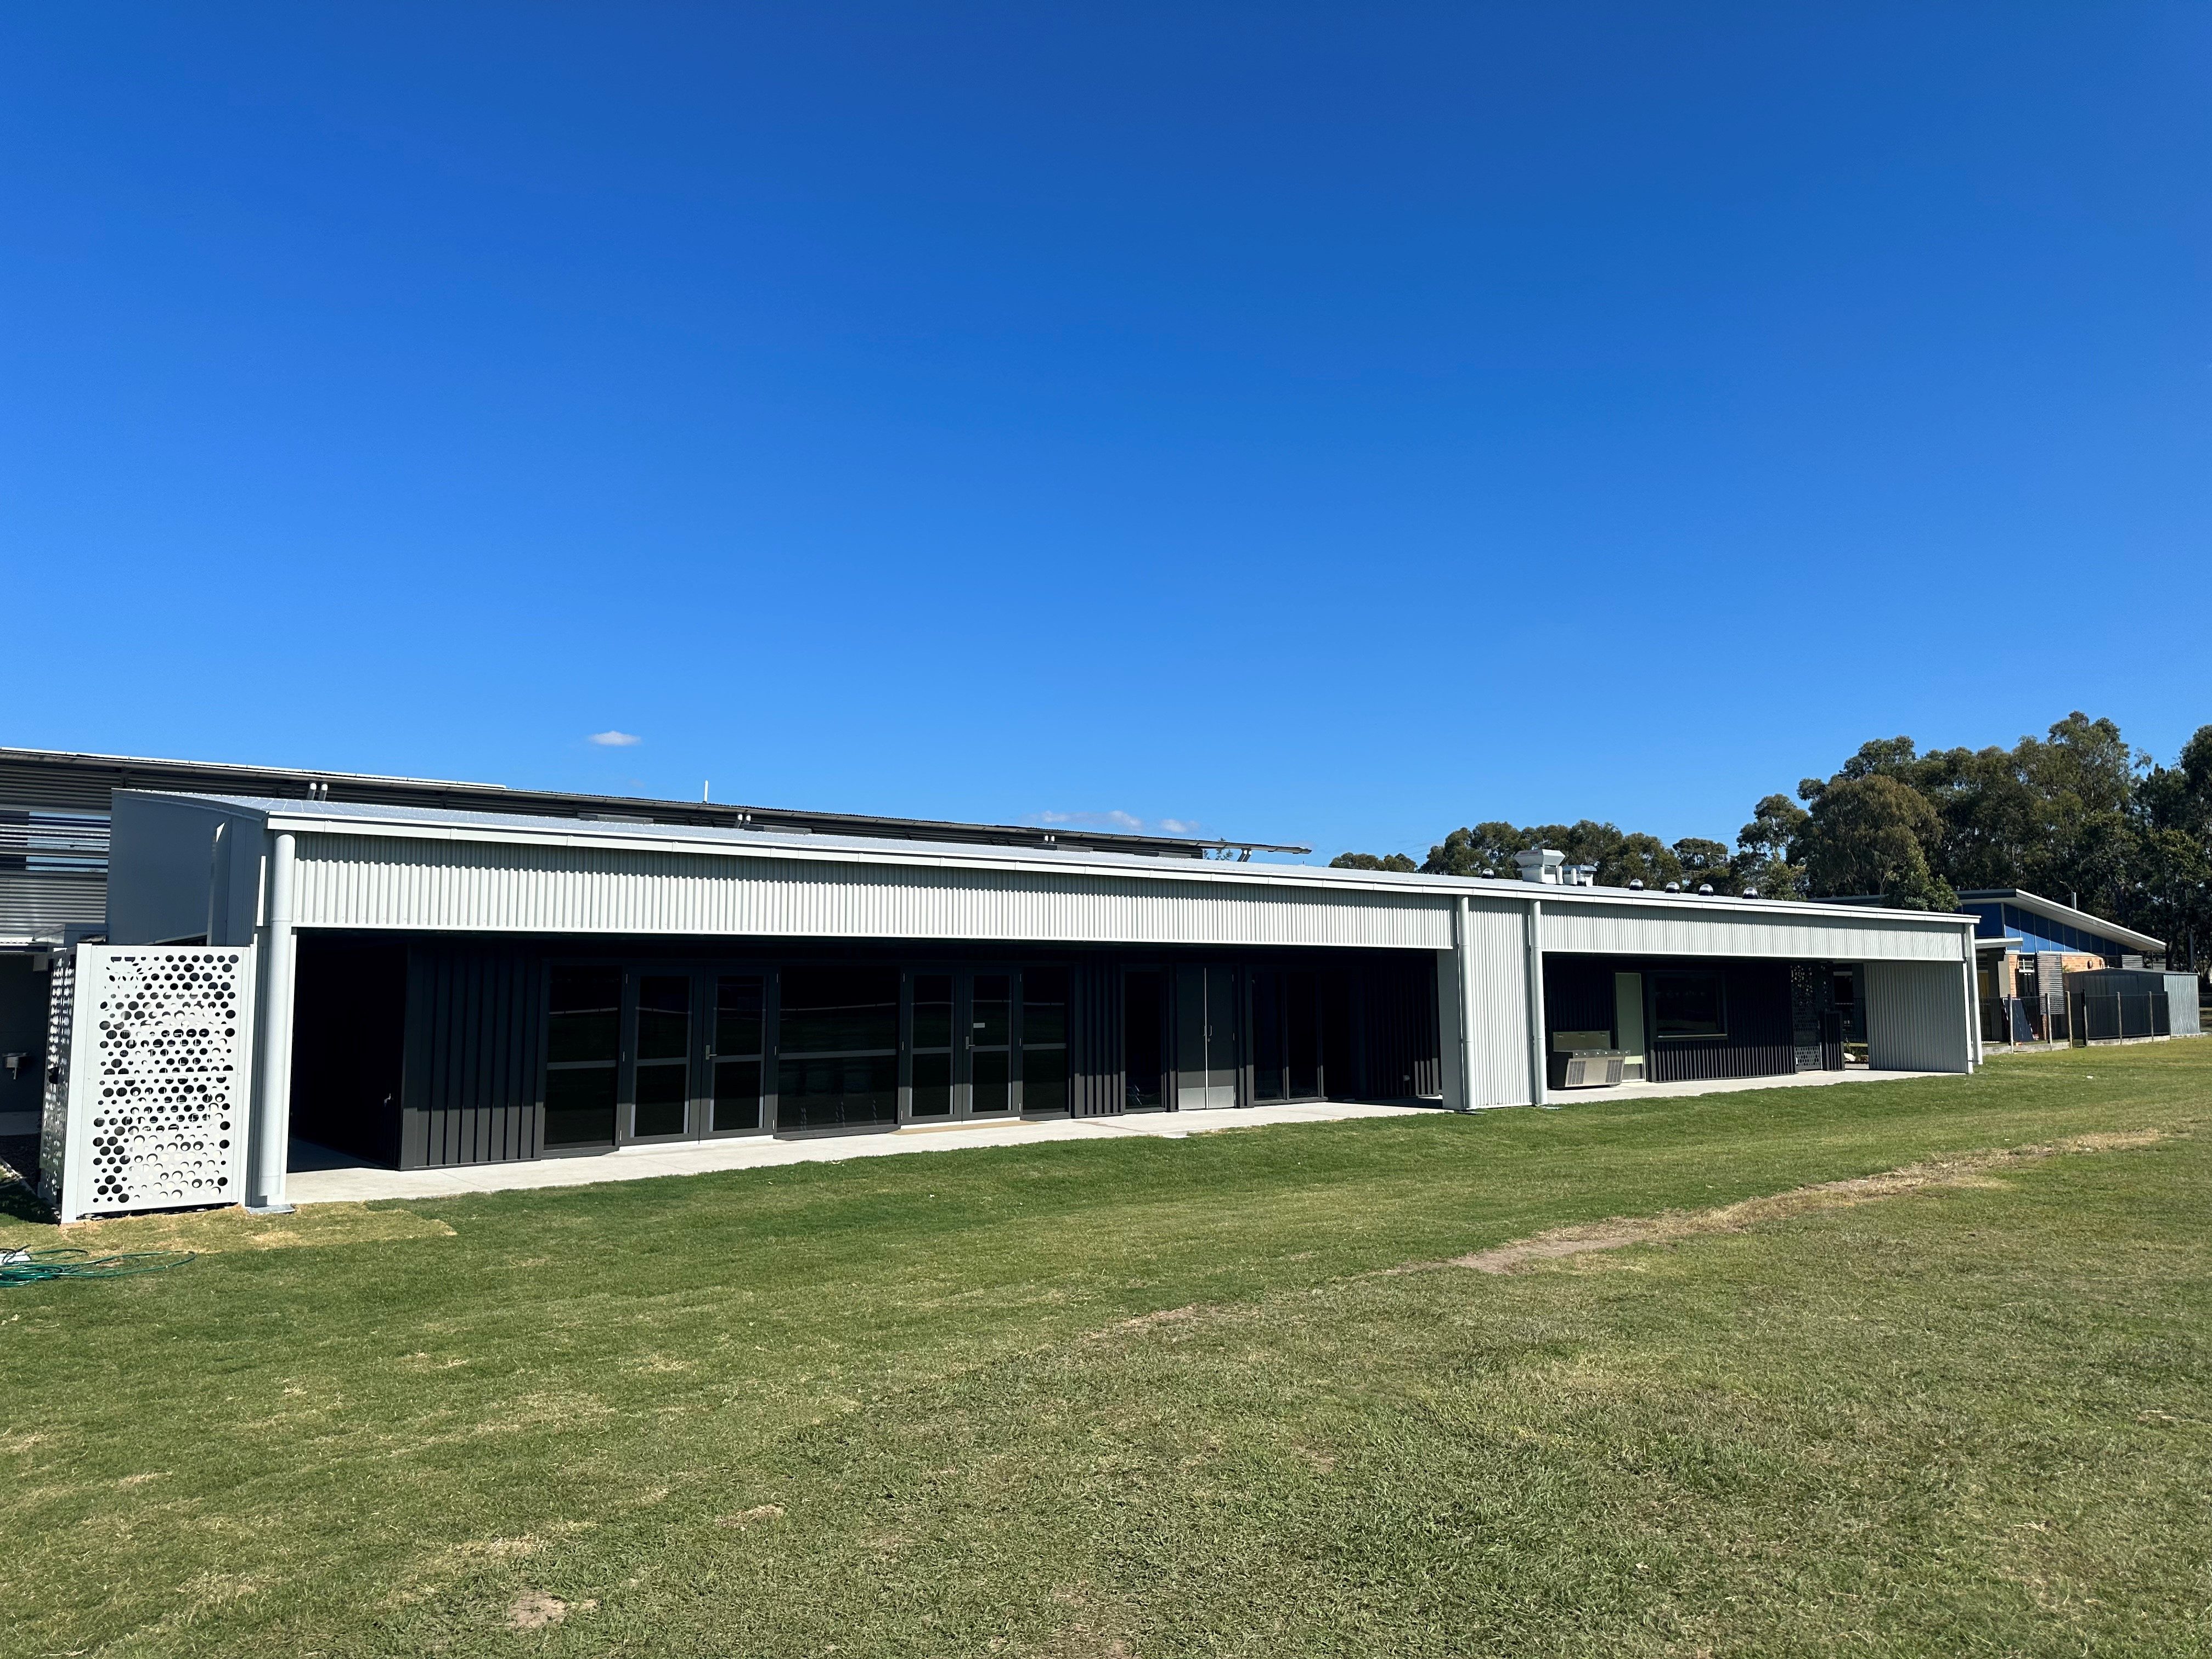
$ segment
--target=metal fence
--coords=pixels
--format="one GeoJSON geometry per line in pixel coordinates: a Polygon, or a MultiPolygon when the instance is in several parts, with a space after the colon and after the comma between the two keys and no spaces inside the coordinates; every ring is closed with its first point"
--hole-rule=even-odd
{"type": "Polygon", "coordinates": [[[2171,1036],[2170,1000],[2159,992],[2075,990],[2063,996],[2007,997],[1984,1000],[1980,1010],[1984,1042],[2009,1045],[2042,1044],[2081,1046],[2089,1042],[2171,1036]]]}
{"type": "Polygon", "coordinates": [[[2161,989],[2155,992],[2101,992],[2079,989],[2069,993],[2069,1019],[2076,1046],[2091,1042],[2171,1036],[2170,1002],[2161,989]]]}

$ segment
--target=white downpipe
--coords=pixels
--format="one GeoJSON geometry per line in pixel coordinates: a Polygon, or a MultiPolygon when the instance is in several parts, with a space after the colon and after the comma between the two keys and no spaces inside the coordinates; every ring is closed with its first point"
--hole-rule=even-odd
{"type": "Polygon", "coordinates": [[[256,1097],[247,1208],[258,1212],[289,1212],[285,1183],[289,1155],[293,1012],[295,959],[293,908],[295,838],[289,833],[276,835],[268,880],[268,908],[259,979],[259,1085],[256,1097]]]}
{"type": "Polygon", "coordinates": [[[1547,1103],[1548,1072],[1545,1046],[1546,1015],[1542,971],[1543,920],[1541,901],[1532,896],[1528,899],[1526,944],[1527,1000],[1529,1024],[1529,1055],[1531,1103],[1537,1105],[1547,1103]]]}
{"type": "Polygon", "coordinates": [[[1471,927],[1470,901],[1463,894],[1455,900],[1453,919],[1457,1068],[1457,1098],[1446,1103],[1460,1111],[1473,1108],[1470,999],[1472,993],[1471,927]]]}

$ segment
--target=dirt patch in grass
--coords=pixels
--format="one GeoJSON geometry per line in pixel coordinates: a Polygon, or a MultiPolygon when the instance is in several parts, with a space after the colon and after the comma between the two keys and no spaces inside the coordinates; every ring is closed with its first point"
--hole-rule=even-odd
{"type": "Polygon", "coordinates": [[[1450,1260],[1446,1265],[1498,1275],[1583,1255],[1744,1231],[1757,1225],[1819,1211],[1847,1207],[1920,1191],[2002,1185],[1990,1172],[2048,1158],[2139,1148],[2166,1138],[2161,1131],[2081,1135],[2043,1145],[1960,1153],[1854,1179],[1812,1185],[1699,1212],[1668,1212],[1652,1217],[1609,1218],[1602,1222],[1557,1229],[1450,1260]]]}
{"type": "Polygon", "coordinates": [[[718,1517],[716,1524],[724,1528],[741,1529],[757,1524],[782,1518],[786,1512],[783,1506],[770,1504],[759,1505],[733,1515],[718,1517]]]}
{"type": "Polygon", "coordinates": [[[1093,1340],[1116,1335],[1140,1334],[1163,1325],[1190,1322],[1197,1319],[1203,1310],[1198,1304],[1173,1309],[1159,1310],[1130,1318],[1086,1334],[1093,1340]]]}
{"type": "Polygon", "coordinates": [[[526,1590],[514,1599],[507,1612],[507,1626],[516,1631],[540,1630],[560,1623],[573,1611],[588,1611],[599,1605],[594,1599],[571,1604],[556,1596],[543,1592],[526,1590]]]}

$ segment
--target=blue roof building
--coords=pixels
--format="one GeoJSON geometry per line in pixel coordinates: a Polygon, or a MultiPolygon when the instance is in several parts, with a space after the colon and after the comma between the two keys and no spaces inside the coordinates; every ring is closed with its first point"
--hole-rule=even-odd
{"type": "Polygon", "coordinates": [[[2049,952],[2097,955],[2110,967],[2143,966],[2152,958],[2164,959],[2165,941],[2023,890],[2002,889],[1960,892],[1960,909],[1977,916],[1976,934],[1981,939],[2017,939],[2011,949],[2026,955],[2049,952]]]}

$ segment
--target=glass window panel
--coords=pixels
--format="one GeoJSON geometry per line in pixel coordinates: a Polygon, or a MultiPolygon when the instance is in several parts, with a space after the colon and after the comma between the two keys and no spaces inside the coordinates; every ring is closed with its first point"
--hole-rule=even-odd
{"type": "Polygon", "coordinates": [[[1271,971],[1255,974],[1252,982],[1254,1036],[1252,1060],[1255,1098],[1264,1101],[1281,1100],[1285,1093],[1281,999],[1282,976],[1271,971]]]}
{"type": "Polygon", "coordinates": [[[689,1066],[680,1061],[640,1064],[635,1069],[635,1097],[633,1133],[640,1137],[683,1133],[686,1127],[689,1066]]]}
{"type": "Polygon", "coordinates": [[[1063,1046],[1039,1047],[1024,1046],[1023,1104],[1025,1114],[1063,1112],[1069,1110],[1069,1084],[1066,1049],[1063,1046]]]}
{"type": "Polygon", "coordinates": [[[638,1058],[641,1060],[684,1059],[689,1056],[690,980],[686,976],[647,975],[641,980],[638,1018],[638,1058]]]}
{"type": "Polygon", "coordinates": [[[763,1053],[764,979],[758,975],[722,976],[718,981],[714,1047],[717,1056],[758,1055],[763,1053]]]}
{"type": "Polygon", "coordinates": [[[690,982],[688,975],[643,975],[640,986],[640,1008],[680,1013],[688,1016],[690,1004],[690,982]]]}
{"type": "Polygon", "coordinates": [[[897,1045],[898,974],[895,969],[805,969],[784,970],[779,1040],[781,1052],[793,1055],[845,1054],[878,1050],[895,1052],[897,1045]]]}
{"type": "Polygon", "coordinates": [[[549,1017],[548,1059],[554,1063],[604,1061],[612,1065],[618,1056],[619,1010],[611,1010],[555,1013],[549,1017]]]}
{"type": "Polygon", "coordinates": [[[1163,1103],[1163,1074],[1167,1057],[1163,1018],[1164,995],[1164,976],[1157,971],[1128,971],[1124,977],[1125,1019],[1123,1054],[1127,1110],[1158,1109],[1163,1103]]]}
{"type": "Polygon", "coordinates": [[[1009,1054],[1004,1049],[977,1049],[971,1057],[971,1085],[970,1109],[973,1114],[999,1113],[1010,1109],[1009,1054]]]}
{"type": "Polygon", "coordinates": [[[880,1055],[819,1056],[804,1059],[781,1058],[778,1068],[778,1127],[782,1129],[896,1122],[896,1053],[880,1055]]]}
{"type": "Polygon", "coordinates": [[[1009,1042],[1011,1029],[1012,977],[1007,975],[976,975],[973,980],[972,1042],[978,1046],[1000,1047],[1009,1042]]]}
{"type": "Polygon", "coordinates": [[[1066,1040],[1069,975],[1064,968],[1027,969],[1023,976],[1023,1040],[1025,1045],[1064,1043],[1066,1040]]]}
{"type": "Polygon", "coordinates": [[[949,1051],[933,1053],[916,1053],[912,1059],[912,1115],[917,1117],[950,1116],[952,1109],[951,1082],[953,1058],[949,1051]]]}
{"type": "Polygon", "coordinates": [[[554,1012],[601,1011],[618,1008],[621,993],[621,969],[615,968],[594,966],[558,966],[550,970],[550,1006],[554,1012]]]}
{"type": "Polygon", "coordinates": [[[1320,981],[1322,1039],[1322,1086],[1332,1098],[1348,1098],[1357,1093],[1351,1059],[1352,1054],[1350,985],[1348,976],[1340,971],[1322,975],[1320,981]]]}
{"type": "Polygon", "coordinates": [[[1661,1037],[1719,1036],[1726,1035],[1722,978],[1717,974],[1668,973],[1653,975],[1655,1034],[1661,1037]]]}
{"type": "Polygon", "coordinates": [[[913,1044],[918,1049],[949,1048],[952,1045],[953,1007],[951,975],[921,974],[914,976],[913,1044]]]}
{"type": "Polygon", "coordinates": [[[717,1060],[714,1069],[713,1129],[720,1132],[761,1127],[761,1061],[757,1059],[735,1060],[717,1060]]]}
{"type": "Polygon", "coordinates": [[[544,1144],[550,1147],[611,1144],[614,1139],[617,1098],[617,1071],[612,1066],[549,1071],[546,1081],[544,1144]]]}
{"type": "Polygon", "coordinates": [[[549,1003],[548,1059],[554,1062],[617,1061],[619,1049],[619,1012],[623,976],[619,969],[592,967],[556,967],[551,971],[549,1003]]]}

